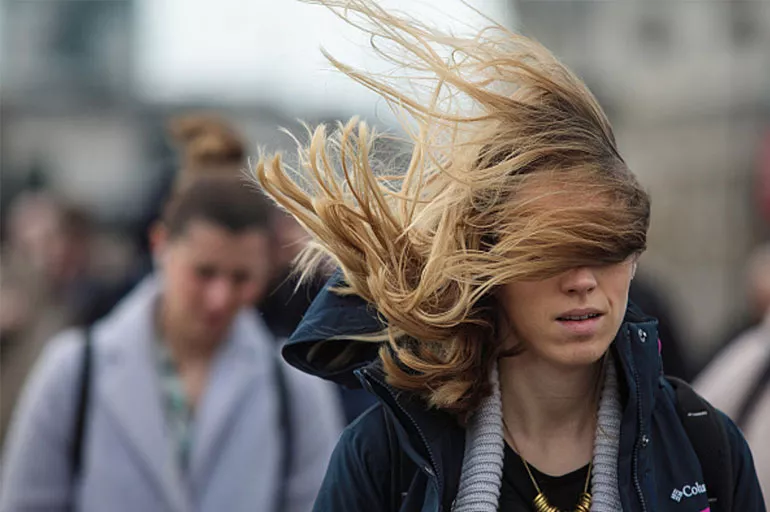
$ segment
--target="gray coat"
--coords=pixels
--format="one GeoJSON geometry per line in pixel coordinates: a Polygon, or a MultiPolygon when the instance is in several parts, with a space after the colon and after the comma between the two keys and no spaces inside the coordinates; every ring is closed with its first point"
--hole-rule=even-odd
{"type": "MultiPolygon", "coordinates": [[[[268,511],[274,508],[279,482],[280,440],[277,393],[274,376],[275,343],[255,312],[240,312],[212,367],[207,388],[196,413],[195,432],[187,479],[180,474],[166,430],[153,354],[153,307],[158,295],[158,282],[153,277],[141,284],[109,317],[94,326],[94,384],[88,418],[82,477],[77,484],[71,485],[70,450],[74,428],[77,387],[82,358],[82,333],[74,331],[63,333],[49,344],[27,384],[9,434],[3,465],[0,512],[50,512],[74,510],[89,512],[215,512],[268,511]]],[[[288,512],[310,510],[343,423],[336,391],[327,383],[287,367],[287,386],[290,396],[295,441],[291,475],[288,482],[288,512]]]]}

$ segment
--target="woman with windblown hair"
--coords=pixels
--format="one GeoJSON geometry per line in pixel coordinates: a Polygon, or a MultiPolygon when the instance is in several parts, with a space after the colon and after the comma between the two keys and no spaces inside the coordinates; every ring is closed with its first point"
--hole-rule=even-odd
{"type": "Polygon", "coordinates": [[[585,85],[540,45],[495,26],[468,38],[445,35],[413,19],[398,17],[365,0],[323,2],[344,18],[371,32],[373,47],[413,78],[412,96],[404,94],[389,77],[364,74],[330,58],[336,67],[380,95],[403,116],[413,151],[405,170],[376,166],[372,154],[378,136],[356,119],[329,134],[317,127],[300,158],[301,172],[289,172],[278,156],[260,159],[255,172],[263,188],[314,235],[315,245],[298,261],[305,272],[327,256],[341,269],[311,307],[283,353],[293,366],[351,386],[358,381],[380,401],[346,430],[333,454],[315,511],[649,511],[764,510],[749,449],[735,426],[691,391],[662,377],[656,322],[627,303],[629,285],[645,246],[650,213],[650,200],[618,152],[609,121],[585,85]],[[713,457],[691,436],[693,420],[701,425],[713,457]],[[679,416],[694,402],[698,409],[679,416]]]}

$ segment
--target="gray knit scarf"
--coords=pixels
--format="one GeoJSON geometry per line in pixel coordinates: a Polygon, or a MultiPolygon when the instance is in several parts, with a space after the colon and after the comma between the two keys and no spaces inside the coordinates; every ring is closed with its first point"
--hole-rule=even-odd
{"type": "MultiPolygon", "coordinates": [[[[452,512],[497,512],[503,471],[504,447],[502,406],[498,370],[496,365],[490,375],[493,393],[482,402],[479,409],[470,421],[466,431],[466,445],[458,493],[452,507],[452,512]]],[[[618,512],[622,510],[619,493],[617,467],[622,411],[615,367],[610,354],[607,356],[605,378],[600,399],[594,446],[592,483],[591,488],[592,497],[591,512],[618,512]]]]}

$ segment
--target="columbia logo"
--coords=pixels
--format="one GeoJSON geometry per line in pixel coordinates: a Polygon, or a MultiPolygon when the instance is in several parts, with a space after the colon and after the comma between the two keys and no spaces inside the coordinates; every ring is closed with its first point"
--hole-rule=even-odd
{"type": "Polygon", "coordinates": [[[706,485],[696,482],[692,485],[686,485],[681,489],[674,489],[671,495],[671,499],[679,503],[683,498],[687,498],[706,493],[706,485]]]}

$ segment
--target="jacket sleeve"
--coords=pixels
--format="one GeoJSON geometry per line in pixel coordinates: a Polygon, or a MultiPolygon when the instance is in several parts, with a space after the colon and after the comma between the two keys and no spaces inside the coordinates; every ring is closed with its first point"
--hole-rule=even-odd
{"type": "Polygon", "coordinates": [[[765,504],[749,446],[739,429],[727,416],[722,413],[723,419],[731,446],[734,484],[733,510],[740,511],[747,511],[766,512],[765,504]]]}
{"type": "Polygon", "coordinates": [[[391,498],[388,491],[391,478],[390,461],[387,436],[384,430],[384,411],[381,405],[376,405],[363,414],[344,431],[335,449],[313,510],[315,512],[385,512],[391,509],[390,504],[391,498]]]}
{"type": "Polygon", "coordinates": [[[76,380],[81,370],[82,342],[77,332],[69,331],[49,342],[28,378],[14,414],[6,442],[2,466],[2,482],[0,486],[0,512],[57,512],[70,510],[73,500],[70,449],[75,418],[76,380]]]}
{"type": "Polygon", "coordinates": [[[330,383],[303,373],[293,368],[287,366],[287,382],[291,404],[291,413],[294,442],[292,452],[291,471],[286,491],[286,512],[307,512],[311,510],[325,473],[333,450],[341,434],[344,424],[343,414],[336,386],[330,383]]]}

